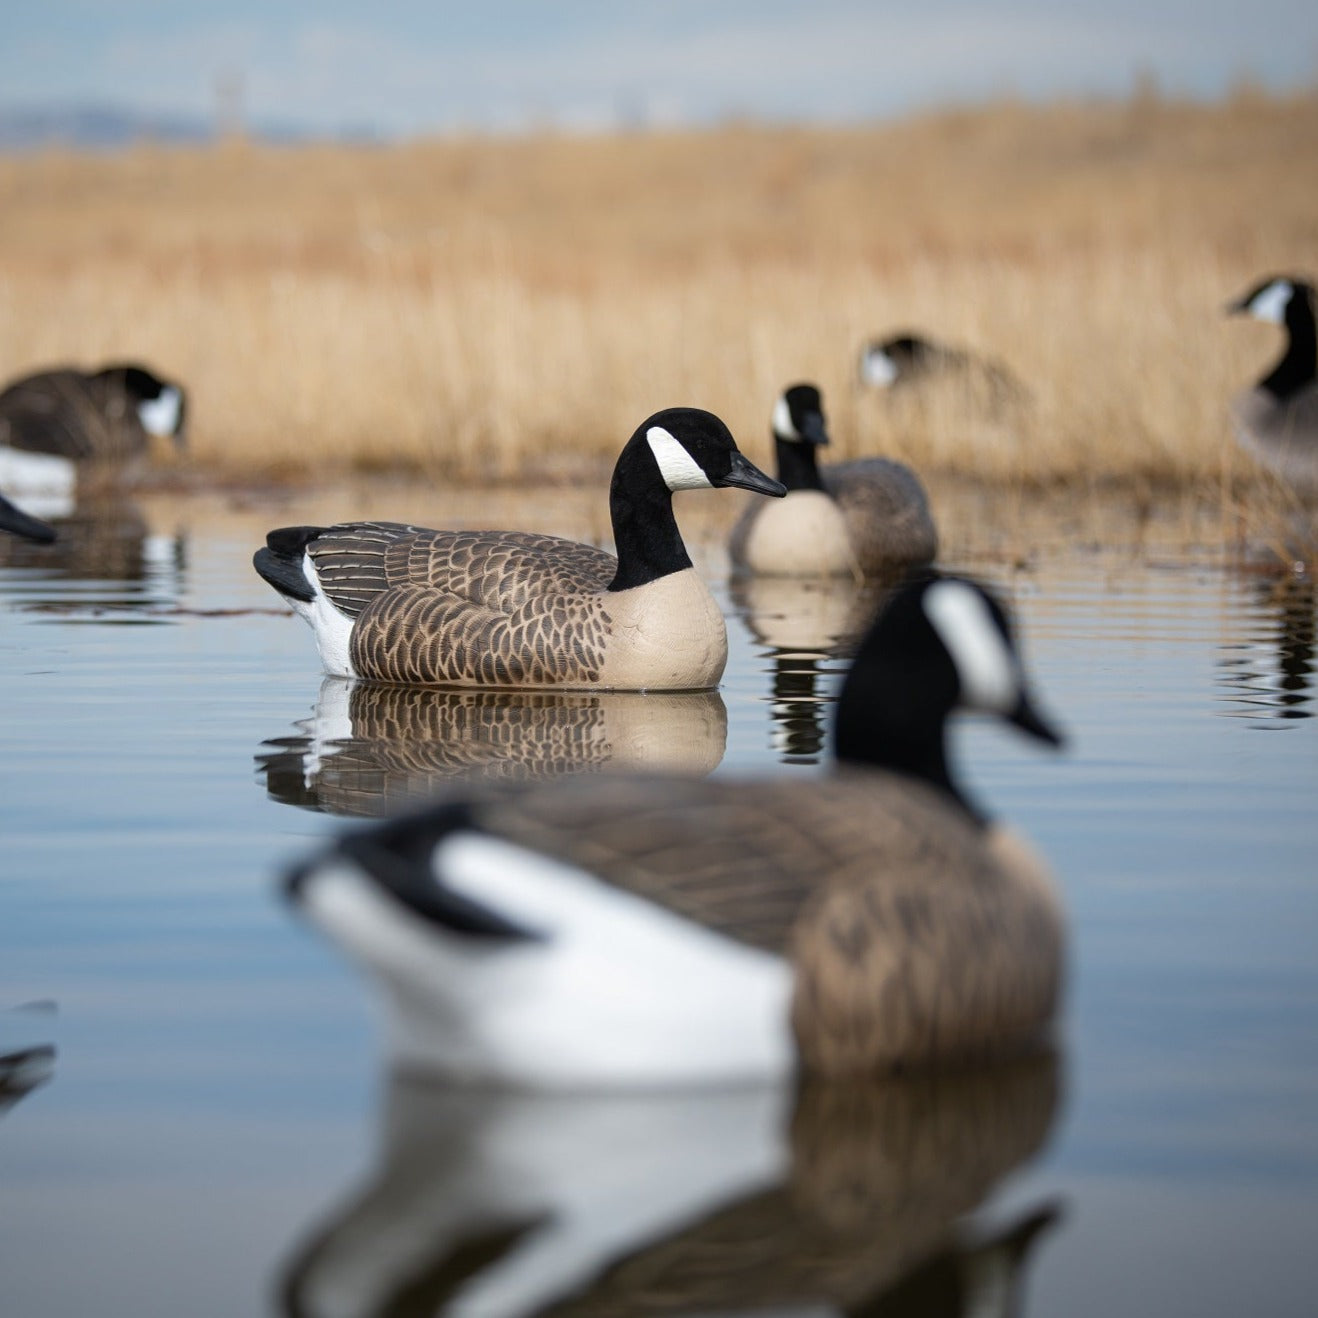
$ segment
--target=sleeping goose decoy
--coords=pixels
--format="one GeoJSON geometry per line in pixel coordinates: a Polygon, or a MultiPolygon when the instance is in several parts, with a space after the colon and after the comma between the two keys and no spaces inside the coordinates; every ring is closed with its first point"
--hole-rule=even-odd
{"type": "Polygon", "coordinates": [[[44,544],[53,543],[57,537],[54,528],[36,518],[29,515],[0,495],[0,529],[25,539],[44,544]]]}
{"type": "Polygon", "coordinates": [[[1029,390],[1004,364],[951,345],[908,331],[868,342],[861,350],[858,363],[858,381],[865,387],[903,392],[913,387],[943,382],[957,382],[991,413],[1028,401],[1029,390]]]}
{"type": "Polygon", "coordinates": [[[170,439],[180,448],[184,443],[185,391],[139,364],[114,364],[91,374],[71,367],[45,371],[14,380],[0,394],[0,486],[10,492],[71,493],[80,466],[89,465],[111,472],[147,454],[151,436],[170,439]]]}
{"type": "Polygon", "coordinates": [[[1062,975],[1063,919],[1053,880],[1028,845],[983,815],[954,780],[947,759],[944,724],[954,708],[988,711],[1047,743],[1060,741],[1031,699],[1006,613],[992,595],[967,579],[934,578],[900,588],[863,641],[840,692],[833,743],[838,764],[829,777],[745,781],[646,775],[463,789],[422,812],[349,834],[290,873],[286,889],[299,909],[367,968],[383,988],[394,1063],[477,1081],[536,1088],[655,1086],[778,1080],[798,1070],[834,1076],[883,1072],[1019,1053],[1040,1042],[1054,1014],[1062,975]]]}
{"type": "Polygon", "coordinates": [[[1282,326],[1288,332],[1285,351],[1266,376],[1232,400],[1231,412],[1241,444],[1285,482],[1298,496],[1310,498],[1318,495],[1318,343],[1315,327],[1315,289],[1302,279],[1271,277],[1228,306],[1228,311],[1282,326]]]}
{"type": "Polygon", "coordinates": [[[671,497],[676,490],[733,486],[779,497],[786,491],[742,456],[724,423],[708,412],[682,407],[657,413],[642,423],[622,450],[612,477],[610,505],[617,558],[595,547],[556,537],[513,531],[445,531],[379,521],[274,530],[254,559],[255,570],[312,626],[326,673],[415,685],[483,685],[601,689],[695,690],[717,686],[727,659],[727,636],[721,610],[691,564],[673,515],[671,497]]]}
{"type": "Polygon", "coordinates": [[[884,458],[867,458],[819,468],[816,449],[829,441],[820,392],[813,384],[801,383],[789,387],[778,399],[771,417],[778,473],[789,494],[780,504],[750,503],[729,535],[729,554],[735,571],[774,576],[826,576],[881,577],[898,575],[910,568],[930,563],[937,553],[937,534],[922,484],[907,466],[884,458]]]}

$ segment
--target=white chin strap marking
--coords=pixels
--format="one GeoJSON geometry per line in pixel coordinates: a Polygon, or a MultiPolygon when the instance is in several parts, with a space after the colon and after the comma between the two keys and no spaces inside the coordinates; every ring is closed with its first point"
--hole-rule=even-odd
{"type": "Polygon", "coordinates": [[[182,401],[180,391],[172,386],[165,386],[156,399],[142,402],[138,407],[138,415],[142,425],[149,433],[159,437],[171,437],[177,430],[182,401]]]}
{"type": "Polygon", "coordinates": [[[789,407],[785,396],[780,396],[775,405],[772,417],[772,427],[775,435],[786,440],[799,441],[801,437],[793,423],[789,407]]]}
{"type": "Polygon", "coordinates": [[[1247,310],[1254,318],[1271,324],[1284,325],[1286,310],[1294,291],[1292,285],[1284,280],[1276,280],[1256,295],[1247,306],[1247,310]]]}
{"type": "Polygon", "coordinates": [[[690,454],[673,435],[661,426],[651,426],[646,433],[646,437],[666,485],[672,491],[683,489],[712,488],[712,483],[704,471],[690,454]]]}
{"type": "Polygon", "coordinates": [[[933,584],[923,595],[923,608],[955,664],[962,688],[961,703],[964,707],[999,713],[1010,713],[1015,707],[1020,695],[1018,664],[983,597],[967,584],[957,581],[943,581],[933,584]]]}
{"type": "Polygon", "coordinates": [[[891,357],[882,351],[876,350],[865,353],[862,359],[861,370],[863,381],[872,387],[885,387],[893,383],[897,375],[897,369],[891,357]]]}

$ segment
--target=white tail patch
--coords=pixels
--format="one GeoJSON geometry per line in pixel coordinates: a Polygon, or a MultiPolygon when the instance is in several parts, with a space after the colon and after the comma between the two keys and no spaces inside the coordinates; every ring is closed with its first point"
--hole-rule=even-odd
{"type": "Polygon", "coordinates": [[[792,420],[789,406],[785,396],[780,396],[775,405],[772,417],[772,427],[775,435],[787,440],[799,441],[801,437],[792,420]]]}
{"type": "Polygon", "coordinates": [[[1294,287],[1286,280],[1275,280],[1251,299],[1246,308],[1249,314],[1258,320],[1277,325],[1285,325],[1286,310],[1294,293],[1294,287]]]}
{"type": "Polygon", "coordinates": [[[683,489],[712,488],[712,484],[708,476],[687,450],[671,433],[661,426],[651,426],[646,433],[646,437],[666,485],[672,491],[683,489]]]}
{"type": "Polygon", "coordinates": [[[895,364],[888,354],[880,350],[874,350],[864,353],[861,363],[861,376],[864,383],[873,387],[887,387],[895,381],[898,372],[895,364]]]}
{"type": "Polygon", "coordinates": [[[927,589],[923,597],[923,608],[955,664],[960,680],[963,706],[988,712],[1009,713],[1015,708],[1021,692],[1019,664],[981,594],[964,581],[938,581],[927,589]]]}
{"type": "Polygon", "coordinates": [[[165,386],[157,398],[140,403],[137,410],[143,428],[150,434],[163,438],[172,437],[178,429],[182,400],[181,392],[175,386],[165,386]]]}

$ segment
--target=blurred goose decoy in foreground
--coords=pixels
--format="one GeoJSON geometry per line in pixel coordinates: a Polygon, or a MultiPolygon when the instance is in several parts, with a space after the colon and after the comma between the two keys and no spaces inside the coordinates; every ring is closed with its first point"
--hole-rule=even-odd
{"type": "Polygon", "coordinates": [[[734,486],[779,497],[786,491],[742,456],[726,426],[709,412],[681,407],[660,412],[644,421],[621,451],[611,482],[610,505],[617,558],[591,546],[560,538],[516,531],[443,531],[383,522],[275,529],[253,559],[256,570],[312,626],[326,673],[418,685],[482,685],[600,689],[695,690],[716,686],[726,663],[727,641],[722,612],[688,557],[671,507],[676,490],[734,486]]]}
{"type": "Polygon", "coordinates": [[[1029,390],[1004,364],[911,332],[904,332],[867,343],[861,350],[858,366],[858,379],[861,386],[898,391],[939,382],[955,382],[968,391],[990,412],[1025,403],[1029,397],[1029,390]]]}
{"type": "Polygon", "coordinates": [[[44,544],[51,544],[57,537],[54,528],[22,511],[0,495],[0,529],[25,539],[44,544]]]}
{"type": "Polygon", "coordinates": [[[111,472],[147,454],[151,436],[171,439],[179,447],[183,446],[186,405],[184,390],[139,364],[116,364],[90,374],[70,367],[41,372],[13,381],[0,394],[0,487],[11,492],[66,494],[73,490],[79,466],[88,465],[111,472]]]}
{"type": "Polygon", "coordinates": [[[869,1083],[658,1091],[642,1094],[534,1094],[432,1083],[414,1074],[392,1073],[384,1090],[379,1147],[369,1176],[296,1247],[282,1270],[280,1312],[296,1318],[421,1314],[462,1318],[633,1318],[687,1315],[906,1316],[910,1318],[1016,1318],[1036,1245],[1061,1208],[1050,1199],[1011,1219],[975,1212],[999,1183],[1039,1152],[1057,1112],[1060,1086],[1056,1058],[1047,1053],[1006,1064],[869,1083]]]}
{"type": "Polygon", "coordinates": [[[1060,741],[1032,702],[1006,613],[990,594],[967,579],[939,578],[904,587],[895,594],[860,647],[840,693],[835,722],[836,771],[826,778],[753,781],[622,775],[453,793],[424,812],[350,834],[291,873],[286,887],[299,908],[371,971],[385,990],[393,1053],[400,1062],[470,1079],[546,1088],[700,1084],[784,1077],[797,1068],[837,1076],[947,1063],[1026,1050],[1046,1033],[1057,1003],[1063,962],[1063,916],[1053,880],[1028,845],[981,814],[951,777],[945,724],[954,708],[988,711],[1052,745],[1060,741]]]}
{"type": "Polygon", "coordinates": [[[781,504],[749,504],[732,530],[728,549],[734,569],[763,575],[884,577],[930,563],[937,553],[937,535],[923,486],[907,466],[884,458],[862,459],[819,468],[816,449],[829,442],[820,392],[814,385],[803,383],[790,386],[776,402],[772,417],[778,476],[789,492],[781,504]]]}
{"type": "Polygon", "coordinates": [[[1228,311],[1281,326],[1288,332],[1285,351],[1267,375],[1232,400],[1231,411],[1241,444],[1285,482],[1298,496],[1311,498],[1318,495],[1318,338],[1315,328],[1315,291],[1313,285],[1300,279],[1271,277],[1228,306],[1228,311]]]}

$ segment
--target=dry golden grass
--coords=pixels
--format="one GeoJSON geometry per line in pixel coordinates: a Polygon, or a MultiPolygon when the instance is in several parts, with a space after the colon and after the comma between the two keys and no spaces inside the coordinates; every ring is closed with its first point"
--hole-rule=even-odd
{"type": "Polygon", "coordinates": [[[1211,108],[1140,99],[1125,105],[996,106],[847,131],[731,126],[706,133],[422,142],[385,148],[228,146],[91,156],[55,152],[0,161],[0,376],[66,360],[142,357],[190,385],[196,461],[235,478],[400,468],[450,480],[599,471],[645,414],[669,404],[703,405],[723,415],[753,458],[768,459],[768,409],[785,383],[811,377],[824,388],[839,455],[886,451],[926,470],[993,479],[1234,483],[1249,470],[1229,438],[1225,401],[1277,353],[1276,331],[1224,319],[1221,305],[1263,273],[1318,265],[1318,97],[1243,97],[1211,108]],[[897,410],[853,388],[856,351],[868,336],[910,326],[998,357],[1028,380],[1036,395],[1030,411],[987,425],[953,402],[897,410]]]}

